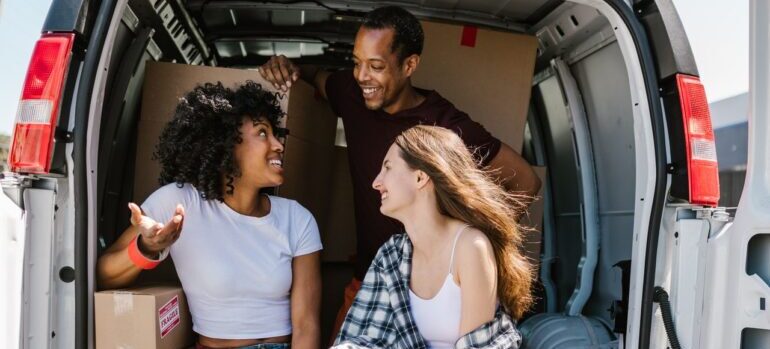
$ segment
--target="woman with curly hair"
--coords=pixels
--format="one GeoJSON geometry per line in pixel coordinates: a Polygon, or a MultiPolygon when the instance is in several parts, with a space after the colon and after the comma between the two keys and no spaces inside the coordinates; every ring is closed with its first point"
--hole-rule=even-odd
{"type": "Polygon", "coordinates": [[[320,260],[321,243],[316,221],[309,211],[294,201],[262,193],[263,189],[281,185],[284,179],[282,165],[283,146],[277,137],[278,123],[282,113],[275,95],[262,89],[261,85],[249,81],[235,90],[223,87],[221,83],[198,86],[181,99],[174,116],[163,131],[154,156],[162,166],[160,181],[163,186],[151,194],[141,206],[130,203],[131,225],[98,260],[97,270],[100,287],[115,288],[131,285],[143,269],[151,269],[170,253],[189,303],[194,331],[199,334],[198,348],[319,348],[320,260]]]}
{"type": "Polygon", "coordinates": [[[385,156],[380,172],[372,184],[381,195],[381,213],[403,222],[405,234],[395,235],[380,248],[363,281],[361,289],[348,313],[336,343],[336,348],[519,348],[521,338],[512,319],[519,319],[532,303],[530,291],[533,280],[530,264],[520,251],[521,235],[515,218],[524,208],[530,197],[510,194],[494,181],[483,169],[479,169],[461,138],[451,130],[435,126],[416,126],[400,134],[385,156]]]}

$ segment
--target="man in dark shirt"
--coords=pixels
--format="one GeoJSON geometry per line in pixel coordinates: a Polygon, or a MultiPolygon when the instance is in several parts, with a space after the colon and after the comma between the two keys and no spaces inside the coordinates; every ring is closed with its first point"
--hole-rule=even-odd
{"type": "Polygon", "coordinates": [[[495,138],[479,124],[434,91],[422,90],[411,85],[410,78],[419,65],[424,35],[419,21],[407,11],[398,7],[389,6],[376,9],[368,14],[356,36],[353,53],[354,69],[331,73],[308,67],[298,67],[282,55],[273,57],[259,69],[262,76],[276,87],[285,91],[299,78],[312,83],[329,102],[334,112],[342,118],[348,147],[349,165],[353,181],[357,242],[357,254],[354,278],[346,290],[345,303],[340,311],[335,329],[336,333],[353,300],[363,277],[380,246],[394,234],[403,232],[399,223],[379,213],[381,195],[370,186],[380,170],[382,161],[389,147],[402,131],[419,124],[442,126],[458,133],[483,166],[488,166],[509,191],[534,196],[540,187],[540,181],[526,161],[507,145],[495,138]]]}

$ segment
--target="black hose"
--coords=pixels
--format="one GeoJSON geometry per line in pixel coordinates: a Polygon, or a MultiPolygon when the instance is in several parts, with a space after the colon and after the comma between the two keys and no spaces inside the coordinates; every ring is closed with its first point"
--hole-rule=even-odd
{"type": "Polygon", "coordinates": [[[675,330],[671,307],[669,300],[669,296],[665,290],[661,286],[656,286],[654,290],[654,296],[653,300],[658,303],[659,303],[662,314],[665,329],[670,345],[672,349],[682,349],[675,330]]]}

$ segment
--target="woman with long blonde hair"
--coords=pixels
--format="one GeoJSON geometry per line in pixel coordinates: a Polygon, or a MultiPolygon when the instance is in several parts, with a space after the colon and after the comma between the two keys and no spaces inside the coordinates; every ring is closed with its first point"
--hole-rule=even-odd
{"type": "Polygon", "coordinates": [[[522,340],[512,320],[520,318],[533,302],[530,292],[533,280],[530,264],[520,251],[521,233],[515,218],[524,210],[529,198],[510,193],[492,180],[488,172],[479,168],[460,137],[450,130],[434,126],[415,126],[398,136],[386,155],[380,172],[372,185],[381,195],[381,212],[404,223],[405,234],[396,235],[381,247],[363,282],[362,288],[347,316],[336,342],[336,347],[464,348],[468,347],[517,348],[522,340]]]}

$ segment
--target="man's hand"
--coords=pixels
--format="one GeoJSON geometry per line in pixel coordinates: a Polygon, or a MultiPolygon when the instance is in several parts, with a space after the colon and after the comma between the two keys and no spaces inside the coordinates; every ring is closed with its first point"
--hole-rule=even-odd
{"type": "Polygon", "coordinates": [[[151,257],[157,256],[158,253],[175,242],[180,237],[185,213],[182,205],[177,205],[174,215],[166,225],[157,222],[151,218],[143,215],[140,208],[135,203],[129,203],[129,208],[131,212],[130,222],[138,231],[141,236],[139,243],[140,250],[151,257]]]}
{"type": "Polygon", "coordinates": [[[264,79],[273,84],[274,87],[283,91],[288,91],[291,87],[293,82],[300,78],[300,68],[293,63],[286,57],[283,55],[271,57],[269,61],[260,67],[259,66],[258,70],[264,79]]]}

